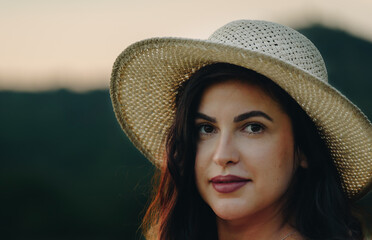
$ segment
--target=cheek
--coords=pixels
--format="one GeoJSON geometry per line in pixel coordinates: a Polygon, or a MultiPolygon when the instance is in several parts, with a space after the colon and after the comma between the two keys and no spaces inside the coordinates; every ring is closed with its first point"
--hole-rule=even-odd
{"type": "Polygon", "coordinates": [[[201,179],[202,175],[201,177],[204,168],[202,164],[201,165],[200,160],[197,156],[195,160],[195,165],[194,169],[195,173],[195,180],[198,190],[200,185],[200,184],[202,180],[201,179]]]}
{"type": "Polygon", "coordinates": [[[294,145],[293,138],[290,131],[285,134],[280,134],[275,137],[271,136],[256,143],[251,143],[250,148],[245,148],[245,155],[248,160],[246,162],[247,169],[250,170],[254,178],[256,178],[258,186],[262,191],[282,191],[288,187],[290,181],[291,181],[294,170],[294,145]]]}
{"type": "Polygon", "coordinates": [[[196,153],[195,164],[194,168],[195,174],[195,181],[198,189],[201,195],[203,195],[202,190],[203,192],[203,186],[208,182],[207,173],[209,161],[209,159],[211,159],[210,155],[211,153],[210,148],[207,147],[207,144],[203,143],[198,143],[196,153]]]}
{"type": "Polygon", "coordinates": [[[294,141],[293,137],[292,132],[289,125],[287,132],[286,130],[283,134],[282,133],[278,139],[276,150],[278,154],[278,165],[277,165],[279,169],[283,169],[291,172],[293,171],[294,161],[294,141]]]}
{"type": "Polygon", "coordinates": [[[197,144],[194,169],[195,173],[195,181],[197,189],[199,193],[202,198],[210,207],[214,199],[213,195],[214,191],[209,183],[209,179],[218,173],[220,169],[214,162],[213,159],[214,154],[217,143],[216,139],[210,139],[205,141],[199,141],[197,144]]]}
{"type": "Polygon", "coordinates": [[[213,157],[216,141],[212,140],[207,140],[209,141],[199,141],[197,144],[196,148],[195,165],[195,171],[200,171],[204,170],[211,164],[213,157]]]}
{"type": "Polygon", "coordinates": [[[251,143],[249,148],[242,148],[243,158],[247,159],[245,162],[253,171],[254,169],[261,170],[270,170],[286,168],[290,167],[291,169],[293,165],[293,143],[287,139],[274,139],[266,139],[261,142],[251,143]]]}

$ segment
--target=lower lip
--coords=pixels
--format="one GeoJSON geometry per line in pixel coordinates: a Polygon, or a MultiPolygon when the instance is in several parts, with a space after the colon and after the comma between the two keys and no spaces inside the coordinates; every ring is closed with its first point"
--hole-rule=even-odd
{"type": "Polygon", "coordinates": [[[235,191],[239,189],[249,182],[251,181],[239,181],[237,182],[230,182],[220,183],[212,182],[212,184],[215,190],[220,193],[230,193],[235,191]]]}

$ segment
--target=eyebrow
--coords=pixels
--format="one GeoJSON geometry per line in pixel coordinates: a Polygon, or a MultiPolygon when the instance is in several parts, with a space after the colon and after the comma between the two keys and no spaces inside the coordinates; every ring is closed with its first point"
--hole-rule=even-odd
{"type": "MultiPolygon", "coordinates": [[[[235,117],[233,121],[235,122],[239,122],[247,119],[253,117],[263,117],[267,119],[268,120],[273,122],[273,120],[270,116],[265,113],[261,111],[251,111],[239,115],[235,117]]],[[[198,112],[196,115],[196,118],[198,118],[206,120],[211,122],[216,123],[216,118],[211,117],[202,113],[198,112]]]]}
{"type": "Polygon", "coordinates": [[[239,115],[235,117],[234,118],[234,122],[239,122],[247,119],[253,117],[261,117],[265,118],[270,121],[273,122],[273,119],[265,113],[261,111],[250,111],[252,112],[247,112],[239,115]]]}
{"type": "Polygon", "coordinates": [[[196,114],[196,118],[197,118],[203,119],[214,123],[218,122],[216,120],[216,118],[211,117],[199,112],[196,114]]]}

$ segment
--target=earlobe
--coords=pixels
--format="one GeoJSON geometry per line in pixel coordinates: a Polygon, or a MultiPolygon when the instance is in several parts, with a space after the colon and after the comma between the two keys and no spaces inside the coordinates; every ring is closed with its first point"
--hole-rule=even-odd
{"type": "Polygon", "coordinates": [[[308,168],[308,163],[307,158],[303,152],[301,151],[299,151],[299,163],[300,167],[304,168],[308,168]]]}
{"type": "Polygon", "coordinates": [[[308,168],[308,163],[307,158],[300,149],[297,149],[296,154],[297,158],[297,162],[300,167],[304,168],[308,168]]]}
{"type": "Polygon", "coordinates": [[[306,157],[302,154],[301,153],[301,157],[299,165],[303,168],[308,168],[308,163],[306,157]]]}

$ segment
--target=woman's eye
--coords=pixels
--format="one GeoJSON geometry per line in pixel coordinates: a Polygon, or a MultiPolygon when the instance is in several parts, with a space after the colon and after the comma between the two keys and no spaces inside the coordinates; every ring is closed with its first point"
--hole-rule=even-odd
{"type": "Polygon", "coordinates": [[[245,126],[244,131],[248,132],[250,134],[254,134],[261,133],[264,129],[264,127],[262,125],[258,124],[249,124],[245,126]]]}
{"type": "Polygon", "coordinates": [[[212,126],[207,124],[202,124],[204,125],[200,125],[198,129],[199,129],[199,133],[202,134],[210,134],[214,132],[215,130],[216,129],[212,126]]]}

